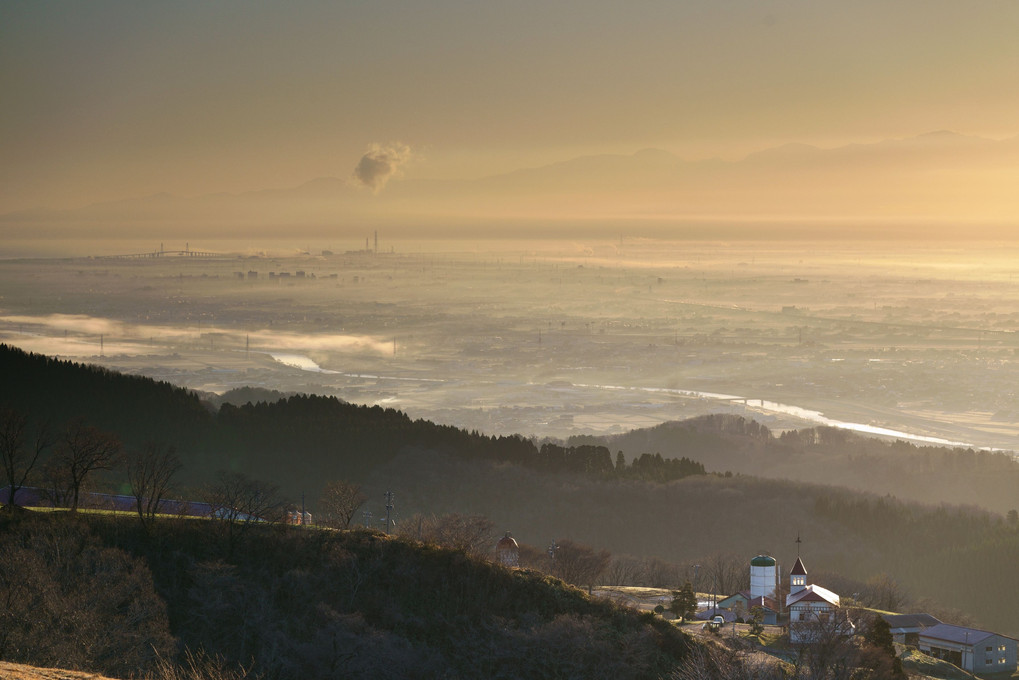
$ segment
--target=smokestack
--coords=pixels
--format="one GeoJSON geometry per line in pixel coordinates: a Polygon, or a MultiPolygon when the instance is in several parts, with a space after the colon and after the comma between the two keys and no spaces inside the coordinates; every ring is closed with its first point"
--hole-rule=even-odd
{"type": "Polygon", "coordinates": [[[378,236],[377,229],[374,233],[374,254],[378,254],[378,236]]]}

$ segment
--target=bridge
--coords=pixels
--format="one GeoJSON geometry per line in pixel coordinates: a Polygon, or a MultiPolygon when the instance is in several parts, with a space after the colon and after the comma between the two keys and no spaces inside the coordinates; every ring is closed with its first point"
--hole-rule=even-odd
{"type": "Polygon", "coordinates": [[[161,244],[160,249],[145,253],[124,254],[120,255],[99,256],[95,259],[139,259],[169,257],[202,258],[223,257],[225,254],[208,251],[191,250],[188,243],[184,250],[165,250],[161,244]]]}

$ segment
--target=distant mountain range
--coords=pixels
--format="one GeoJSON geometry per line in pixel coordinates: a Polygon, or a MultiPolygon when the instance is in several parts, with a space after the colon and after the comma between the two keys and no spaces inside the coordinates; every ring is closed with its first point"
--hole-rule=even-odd
{"type": "Polygon", "coordinates": [[[644,221],[713,221],[802,222],[861,221],[999,224],[1011,222],[1019,206],[1013,173],[1019,165],[1019,136],[1001,141],[941,131],[913,137],[824,149],[795,142],[751,154],[738,161],[707,160],[687,161],[660,149],[645,149],[630,155],[593,155],[474,180],[393,180],[378,195],[357,189],[349,180],[331,177],[315,179],[294,188],[186,197],[159,194],[67,210],[38,209],[0,215],[0,222],[11,234],[22,230],[27,235],[40,228],[86,227],[123,234],[148,225],[194,225],[229,235],[243,229],[294,227],[311,231],[377,224],[444,224],[494,222],[639,220],[644,221]]]}

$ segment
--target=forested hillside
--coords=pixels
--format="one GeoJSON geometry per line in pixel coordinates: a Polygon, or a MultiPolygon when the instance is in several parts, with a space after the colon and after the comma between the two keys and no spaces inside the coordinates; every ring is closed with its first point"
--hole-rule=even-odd
{"type": "Polygon", "coordinates": [[[418,449],[441,452],[467,459],[509,462],[545,472],[576,472],[607,478],[667,481],[705,472],[703,466],[686,458],[671,459],[656,455],[639,456],[631,463],[615,462],[605,447],[540,445],[521,437],[490,437],[411,418],[396,410],[354,405],[329,397],[298,395],[271,402],[247,403],[239,407],[225,402],[217,410],[186,390],[145,378],[122,375],[100,368],[61,361],[0,345],[0,404],[28,414],[32,420],[56,429],[77,418],[102,430],[115,433],[127,448],[140,448],[150,443],[176,447],[185,465],[183,476],[196,486],[222,468],[270,478],[293,497],[305,492],[313,504],[324,478],[363,478],[404,451],[418,449]]]}
{"type": "Polygon", "coordinates": [[[680,422],[673,422],[609,437],[574,437],[568,443],[609,447],[613,451],[622,451],[628,459],[648,451],[679,452],[704,464],[709,471],[728,472],[843,486],[869,492],[925,502],[977,505],[1002,514],[1019,507],[1019,467],[1012,453],[920,445],[902,440],[878,439],[831,427],[821,427],[784,432],[776,436],[758,423],[730,415],[711,415],[680,422]]]}
{"type": "MultiPolygon", "coordinates": [[[[47,421],[57,428],[75,417],[120,436],[128,450],[159,436],[178,448],[182,463],[176,492],[198,500],[221,469],[276,483],[294,503],[304,499],[312,513],[325,483],[341,479],[360,484],[377,519],[385,513],[383,491],[396,494],[392,514],[399,528],[414,535],[413,518],[453,513],[484,516],[540,552],[552,540],[571,539],[621,555],[655,558],[691,567],[718,555],[774,554],[787,569],[795,557],[797,536],[803,537],[802,552],[810,570],[861,583],[885,574],[914,599],[927,598],[970,613],[979,624],[1019,635],[1019,596],[1010,586],[1019,544],[1017,514],[1005,516],[970,506],[925,505],[841,489],[838,467],[825,485],[738,474],[706,474],[696,458],[714,456],[825,458],[830,444],[833,460],[857,460],[846,452],[863,443],[820,430],[774,437],[757,423],[723,417],[674,425],[670,448],[646,438],[647,449],[624,460],[593,440],[540,444],[521,437],[494,438],[410,418],[394,410],[346,404],[334,399],[299,395],[275,402],[209,409],[187,392],[141,378],[123,376],[1,348],[0,369],[7,377],[0,388],[0,404],[26,411],[37,422],[47,421]]],[[[1014,475],[1014,464],[999,455],[874,443],[859,458],[861,467],[893,466],[900,453],[954,470],[961,480],[971,473],[1014,475]]],[[[125,470],[115,468],[97,482],[126,490],[125,470]]]]}

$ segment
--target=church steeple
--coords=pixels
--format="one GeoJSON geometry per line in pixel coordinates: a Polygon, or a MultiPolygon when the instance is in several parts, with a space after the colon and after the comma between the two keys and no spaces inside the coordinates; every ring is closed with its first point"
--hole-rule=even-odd
{"type": "Polygon", "coordinates": [[[790,572],[790,595],[803,590],[806,586],[807,571],[799,555],[790,572]]]}
{"type": "Polygon", "coordinates": [[[800,557],[800,546],[802,542],[798,532],[796,541],[797,547],[797,558],[790,572],[790,589],[789,594],[791,595],[802,590],[806,587],[806,582],[807,572],[803,563],[800,557]]]}

